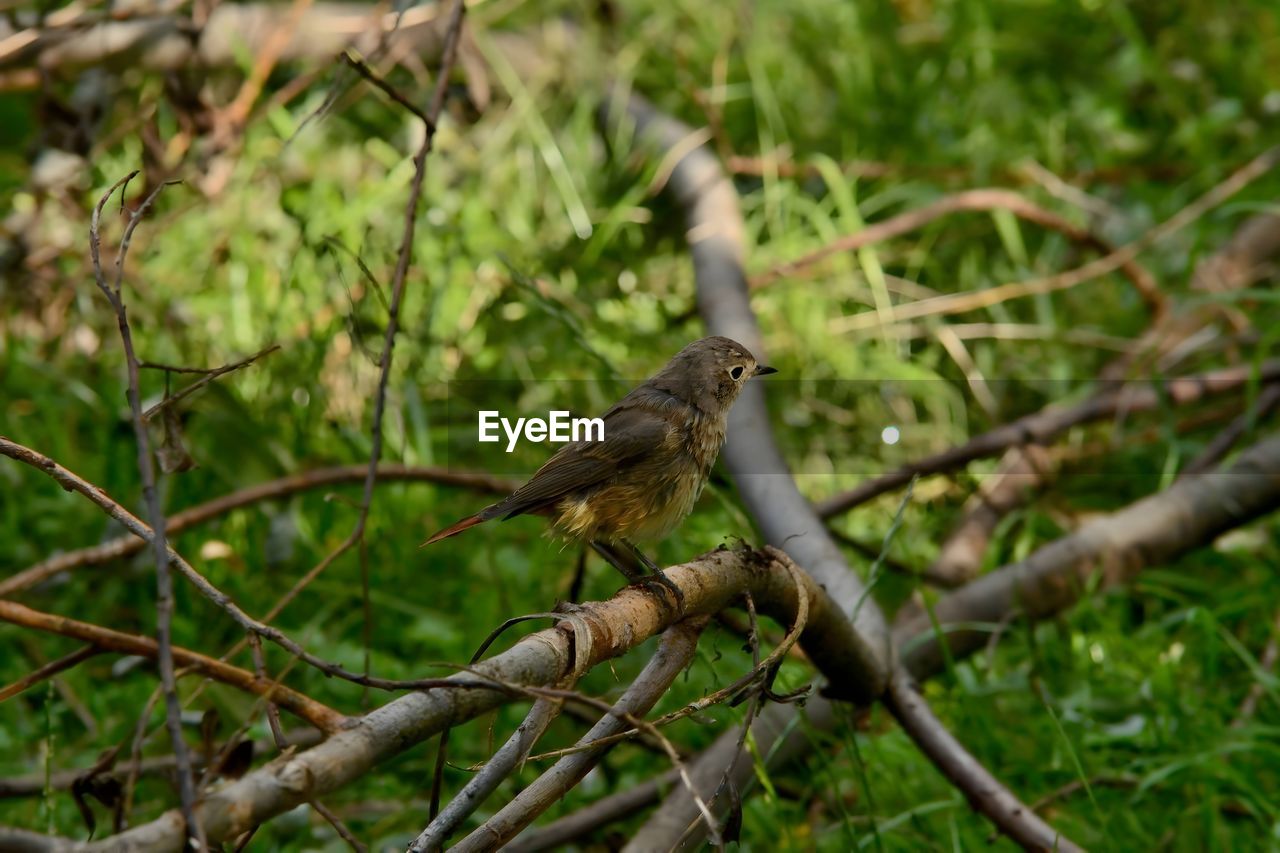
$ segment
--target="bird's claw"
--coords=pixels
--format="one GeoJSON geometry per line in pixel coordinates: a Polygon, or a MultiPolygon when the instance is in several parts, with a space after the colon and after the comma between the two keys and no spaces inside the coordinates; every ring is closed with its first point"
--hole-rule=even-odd
{"type": "Polygon", "coordinates": [[[668,604],[667,592],[674,601],[674,612],[678,615],[682,615],[684,611],[684,595],[682,590],[661,571],[656,571],[655,573],[636,582],[633,586],[641,587],[653,593],[662,601],[664,605],[668,604]]]}

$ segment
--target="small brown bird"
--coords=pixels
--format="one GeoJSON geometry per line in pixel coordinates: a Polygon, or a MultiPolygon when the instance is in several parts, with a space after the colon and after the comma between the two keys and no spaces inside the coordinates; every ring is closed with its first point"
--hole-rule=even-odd
{"type": "Polygon", "coordinates": [[[777,372],[771,367],[759,366],[747,348],[729,338],[714,336],[692,342],[675,355],[661,371],[629,393],[603,415],[603,440],[567,443],[538,470],[531,479],[506,498],[432,535],[424,545],[449,537],[485,521],[525,514],[549,515],[553,530],[568,539],[588,542],[632,580],[635,570],[619,564],[615,543],[625,546],[644,566],[664,580],[656,566],[633,543],[632,539],[656,539],[665,536],[689,514],[706,483],[726,435],[727,413],[749,378],[777,372]]]}

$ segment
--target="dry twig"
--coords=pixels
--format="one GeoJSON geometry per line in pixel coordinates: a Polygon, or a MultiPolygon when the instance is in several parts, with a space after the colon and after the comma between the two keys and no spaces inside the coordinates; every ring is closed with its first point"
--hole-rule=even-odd
{"type": "MultiPolygon", "coordinates": [[[[348,721],[345,715],[296,691],[278,684],[270,679],[176,646],[171,649],[174,661],[216,680],[257,695],[266,697],[325,732],[335,732],[348,721]]],[[[157,659],[159,655],[159,644],[150,638],[119,632],[86,622],[33,610],[15,602],[0,601],[0,620],[25,627],[78,639],[102,650],[157,659]]]]}
{"type": "Polygon", "coordinates": [[[1106,391],[1073,405],[1052,405],[986,432],[963,444],[913,462],[862,483],[855,488],[817,503],[817,510],[825,519],[837,515],[892,490],[906,485],[913,477],[941,473],[959,468],[968,463],[1022,445],[1045,444],[1072,427],[1116,415],[1149,411],[1162,404],[1184,406],[1198,402],[1208,396],[1237,390],[1255,378],[1268,383],[1280,379],[1280,360],[1270,360],[1257,366],[1245,365],[1224,368],[1199,374],[1138,384],[1110,383],[1106,391]]]}
{"type": "MultiPolygon", "coordinates": [[[[287,497],[303,491],[365,481],[368,467],[363,463],[310,470],[241,489],[173,514],[166,520],[166,530],[173,535],[238,509],[261,502],[287,497]]],[[[62,572],[81,567],[101,564],[133,555],[146,547],[148,541],[133,535],[125,535],[97,545],[65,552],[51,557],[0,581],[0,598],[11,597],[62,572]]],[[[519,483],[482,473],[461,472],[433,466],[413,466],[396,463],[379,463],[377,476],[380,481],[424,482],[470,489],[493,494],[509,494],[519,483]]]]}
{"type": "Polygon", "coordinates": [[[887,708],[920,749],[935,765],[966,797],[975,810],[989,818],[1001,832],[1029,850],[1082,851],[1079,847],[1046,824],[1034,811],[1023,804],[971,755],[933,713],[921,696],[913,680],[905,670],[899,670],[891,681],[884,700],[887,708]]]}
{"type": "MultiPolygon", "coordinates": [[[[1072,241],[1089,247],[1109,257],[1117,253],[1115,248],[1093,233],[1030,201],[1018,193],[1006,189],[987,188],[969,190],[946,196],[925,206],[871,225],[796,260],[780,264],[751,278],[751,288],[758,288],[793,274],[835,255],[852,251],[897,237],[918,229],[942,217],[958,212],[1005,210],[1020,218],[1062,234],[1072,241]]],[[[1135,253],[1119,261],[1112,269],[1119,269],[1128,279],[1155,315],[1160,316],[1165,310],[1165,298],[1153,276],[1137,262],[1135,253]]],[[[864,325],[866,321],[857,321],[858,314],[850,319],[864,325]]]]}
{"type": "Polygon", "coordinates": [[[137,447],[137,462],[142,484],[143,497],[154,532],[152,541],[156,571],[156,625],[158,660],[166,707],[166,720],[176,759],[180,794],[189,837],[202,849],[205,845],[204,835],[195,813],[196,791],[188,753],[181,731],[181,710],[177,694],[171,639],[173,597],[163,515],[157,490],[150,441],[141,404],[139,367],[122,293],[124,267],[134,230],[166,185],[161,184],[132,212],[124,229],[115,259],[113,279],[109,284],[100,259],[100,213],[118,188],[122,196],[135,172],[113,184],[94,207],[89,233],[89,245],[95,281],[115,312],[126,362],[129,402],[137,447]]]}
{"type": "Polygon", "coordinates": [[[1052,275],[1000,285],[973,292],[949,294],[891,308],[886,318],[882,312],[868,312],[848,318],[846,328],[852,331],[929,316],[952,315],[990,307],[1015,298],[1052,293],[1068,289],[1123,268],[1151,246],[1194,222],[1280,163],[1280,146],[1264,152],[1169,218],[1130,243],[1080,267],[1052,275]]]}

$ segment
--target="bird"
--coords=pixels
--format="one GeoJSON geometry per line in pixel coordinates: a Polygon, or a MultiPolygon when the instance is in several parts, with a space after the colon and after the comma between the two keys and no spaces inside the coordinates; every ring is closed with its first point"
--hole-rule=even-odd
{"type": "Polygon", "coordinates": [[[639,385],[603,414],[603,437],[598,440],[580,440],[563,445],[531,478],[507,497],[433,534],[423,543],[424,547],[494,519],[506,520],[525,513],[549,516],[551,531],[567,541],[586,542],[632,581],[639,580],[634,565],[627,565],[627,551],[680,601],[681,595],[636,544],[636,540],[658,540],[670,533],[692,510],[707,481],[726,436],[728,413],[749,379],[778,372],[759,363],[747,347],[725,336],[710,336],[686,344],[658,373],[639,385]]]}

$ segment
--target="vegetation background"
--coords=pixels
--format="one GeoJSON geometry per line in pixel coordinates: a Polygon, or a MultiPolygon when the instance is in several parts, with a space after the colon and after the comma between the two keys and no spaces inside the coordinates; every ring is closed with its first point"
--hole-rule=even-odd
{"type": "MultiPolygon", "coordinates": [[[[450,445],[449,383],[489,390],[494,409],[539,412],[563,401],[584,414],[606,405],[616,381],[646,376],[701,331],[684,234],[661,188],[661,164],[612,155],[594,121],[607,79],[621,79],[691,126],[710,128],[711,146],[736,169],[754,273],[801,256],[846,233],[965,188],[1009,187],[1119,246],[1139,237],[1269,146],[1280,143],[1280,7],[1270,0],[936,0],[710,3],[627,1],[596,6],[489,0],[467,11],[496,92],[482,111],[454,99],[431,156],[388,397],[385,460],[510,472],[543,456],[536,446],[515,467],[485,448],[450,445]],[[511,64],[499,38],[563,17],[576,22],[567,59],[528,75],[511,64]]],[[[169,512],[290,472],[368,460],[376,361],[419,123],[333,62],[289,98],[277,97],[302,71],[278,65],[233,154],[206,160],[160,74],[121,72],[75,181],[55,192],[35,188],[37,158],[52,142],[50,100],[31,90],[0,93],[0,209],[6,213],[0,300],[0,433],[55,457],[140,513],[140,490],[115,318],[92,282],[87,255],[88,212],[107,186],[137,167],[162,176],[152,133],[183,184],[167,188],[136,235],[126,278],[127,305],[144,360],[218,366],[277,343],[279,351],[208,386],[181,407],[181,430],[196,468],[161,478],[169,512]],[[37,221],[39,252],[16,248],[37,221]]],[[[1068,837],[1096,849],[1259,849],[1280,845],[1280,684],[1258,659],[1278,631],[1277,520],[1271,517],[1036,628],[991,626],[1001,641],[926,686],[932,704],[970,750],[1028,803],[1075,783],[1044,812],[1068,837]],[[1264,690],[1255,715],[1231,725],[1254,685],[1264,690]]],[[[1097,387],[1097,373],[1150,324],[1149,306],[1120,274],[963,314],[879,325],[867,313],[932,294],[973,291],[1071,268],[1092,255],[1062,236],[999,211],[943,217],[906,236],[839,256],[763,287],[752,297],[780,383],[771,401],[774,428],[807,496],[820,498],[1054,401],[1078,400],[1097,387]]],[[[323,657],[394,678],[425,677],[427,661],[465,661],[494,626],[517,614],[548,609],[569,591],[578,555],[542,538],[540,521],[522,519],[418,551],[424,535],[485,504],[486,496],[431,484],[380,483],[368,525],[366,605],[357,553],[336,562],[275,622],[323,657]]],[[[743,804],[743,850],[984,848],[991,830],[881,710],[818,735],[807,763],[760,774],[761,791],[743,804]]],[[[1013,561],[1088,519],[1164,487],[1258,391],[1245,395],[1198,408],[1198,423],[1174,408],[1071,432],[1062,444],[1080,451],[1051,489],[1002,520],[983,567],[1013,561]]],[[[102,655],[0,705],[0,777],[90,765],[105,747],[128,742],[155,683],[152,667],[102,655]]],[[[355,486],[318,490],[236,512],[176,536],[174,545],[251,613],[260,613],[351,531],[355,486]]],[[[1280,176],[1268,174],[1141,257],[1178,306],[1217,305],[1252,327],[1246,341],[1200,352],[1176,371],[1264,359],[1275,347],[1280,315],[1269,273],[1246,289],[1215,295],[1190,288],[1191,271],[1252,215],[1273,208],[1280,176]]],[[[30,469],[0,462],[0,578],[48,556],[121,534],[97,510],[30,469]]],[[[917,571],[928,566],[993,459],[869,503],[833,521],[836,531],[877,553],[901,507],[903,519],[886,556],[917,571]]],[[[419,746],[326,801],[373,848],[400,847],[421,828],[436,748],[419,746]]],[[[147,554],[63,576],[22,596],[29,605],[127,631],[154,631],[154,568],[147,554]]],[[[681,561],[734,538],[758,539],[724,476],[685,525],[656,549],[662,562],[681,561]]],[[[727,683],[751,666],[740,638],[713,627],[659,713],[727,683]]],[[[665,770],[665,759],[625,745],[551,813],[562,814],[665,770]]],[[[178,582],[174,642],[215,653],[241,638],[235,625],[178,582]]],[[[455,791],[525,711],[515,706],[455,731],[445,791],[455,791]]],[[[69,794],[0,801],[0,823],[84,837],[84,822],[69,794]]],[[[330,826],[305,806],[259,831],[254,849],[344,849],[330,826]]],[[[0,682],[10,682],[76,644],[0,625],[0,682]]],[[[384,699],[299,666],[287,682],[352,712],[384,699]]],[[[215,684],[189,706],[193,718],[215,707],[227,732],[249,716],[250,699],[215,684]]],[[[668,732],[690,751],[706,744],[744,709],[719,707],[668,732]]],[[[642,665],[638,654],[592,672],[582,689],[612,696],[642,665]]],[[[138,790],[134,821],[148,820],[176,802],[169,782],[148,777],[138,790]]],[[[874,591],[889,612],[923,588],[918,578],[886,572],[874,591]]],[[[253,58],[210,77],[201,91],[225,103],[253,58]]],[[[582,596],[605,598],[619,586],[614,573],[592,560],[582,596]]],[[[552,726],[546,748],[571,743],[582,724],[564,717],[552,726]]],[[[390,79],[423,102],[430,86],[402,69],[390,79]]],[[[143,392],[154,402],[166,390],[163,374],[146,371],[143,392]]],[[[545,766],[532,761],[480,817],[545,766]]],[[[599,849],[627,832],[626,822],[582,844],[599,849]]],[[[810,671],[788,663],[781,687],[805,684],[810,671]]],[[[851,548],[849,560],[865,572],[871,559],[851,548]]],[[[162,728],[146,751],[167,751],[162,728]]]]}

